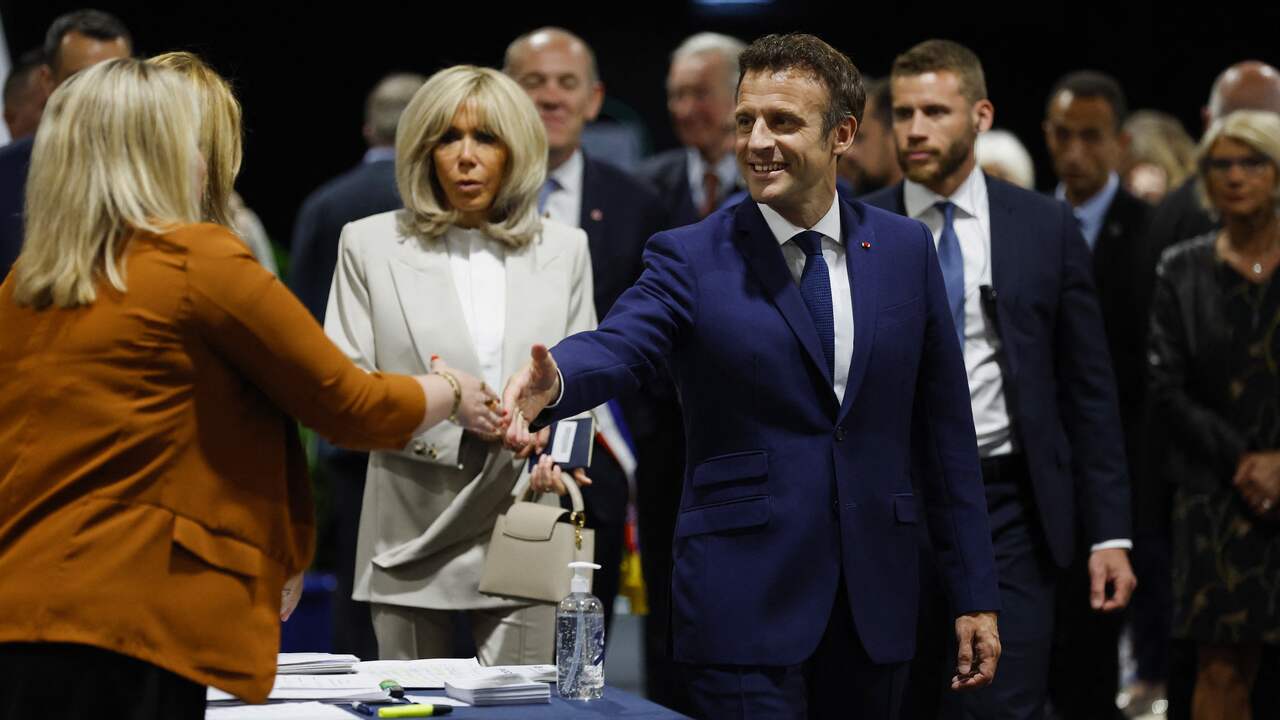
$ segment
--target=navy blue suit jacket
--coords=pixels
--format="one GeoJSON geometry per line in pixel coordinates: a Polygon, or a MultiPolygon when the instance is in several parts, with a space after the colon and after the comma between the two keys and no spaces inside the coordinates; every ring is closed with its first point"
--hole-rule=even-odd
{"type": "Polygon", "coordinates": [[[33,138],[23,138],[0,148],[0,280],[4,279],[21,249],[24,227],[22,216],[24,208],[26,182],[33,145],[33,138]]]}
{"type": "MultiPolygon", "coordinates": [[[[1090,543],[1131,537],[1130,492],[1114,376],[1091,269],[1092,258],[1069,208],[1063,203],[987,176],[991,223],[991,255],[994,301],[986,303],[986,313],[994,312],[1002,346],[1005,396],[1017,441],[1028,462],[1039,519],[1055,562],[1067,567],[1077,547],[1076,529],[1080,520],[1090,543]]],[[[864,202],[900,214],[905,212],[902,183],[863,197],[864,202]]]]}
{"type": "Polygon", "coordinates": [[[295,224],[291,250],[292,254],[288,285],[318,320],[323,323],[337,256],[339,238],[344,224],[372,215],[400,208],[402,204],[396,186],[393,161],[388,159],[364,163],[324,184],[307,198],[299,211],[295,224]]]}
{"type": "Polygon", "coordinates": [[[922,225],[857,203],[839,205],[853,296],[855,340],[844,403],[837,403],[817,332],[775,239],[754,202],[720,210],[697,224],[656,234],[646,246],[644,274],[618,301],[598,329],[566,338],[552,350],[564,376],[564,395],[540,420],[569,416],[656,379],[664,362],[670,365],[681,400],[689,454],[674,547],[672,634],[677,661],[787,666],[810,658],[827,626],[839,579],[846,582],[854,622],[869,656],[876,662],[901,662],[913,656],[918,588],[916,523],[927,518],[953,604],[959,613],[999,608],[996,577],[963,362],[951,322],[932,238],[922,225]],[[913,459],[928,470],[918,499],[909,477],[913,459]]]}

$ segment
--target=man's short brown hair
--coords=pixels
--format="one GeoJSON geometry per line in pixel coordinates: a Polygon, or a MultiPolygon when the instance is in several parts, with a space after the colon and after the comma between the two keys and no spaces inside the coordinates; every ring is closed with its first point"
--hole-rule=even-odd
{"type": "Polygon", "coordinates": [[[739,59],[742,77],[753,72],[796,70],[808,74],[825,86],[829,93],[828,107],[824,114],[823,133],[827,134],[847,117],[852,117],[856,122],[861,123],[865,102],[865,91],[860,73],[848,57],[816,36],[799,33],[771,34],[757,39],[744,50],[739,59]]]}
{"type": "Polygon", "coordinates": [[[958,77],[962,95],[971,102],[987,99],[988,95],[981,63],[977,55],[966,47],[953,41],[941,39],[931,39],[918,44],[896,58],[891,69],[891,78],[916,76],[931,72],[950,71],[958,77]]]}

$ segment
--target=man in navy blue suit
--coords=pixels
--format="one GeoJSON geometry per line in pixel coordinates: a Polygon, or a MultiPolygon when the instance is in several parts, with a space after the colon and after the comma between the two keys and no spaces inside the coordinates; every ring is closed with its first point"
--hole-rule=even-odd
{"type": "MultiPolygon", "coordinates": [[[[927,521],[954,609],[959,650],[951,687],[964,690],[989,684],[999,656],[997,583],[962,361],[932,240],[922,224],[836,197],[836,161],[851,145],[865,98],[860,76],[848,58],[812,35],[769,35],[744,50],[735,117],[735,153],[753,200],[717,212],[697,224],[657,234],[647,243],[644,273],[596,330],[567,338],[550,351],[535,345],[530,364],[510,380],[504,399],[514,416],[507,442],[520,448],[531,439],[525,418],[537,416],[535,427],[649,382],[669,363],[682,401],[689,459],[675,538],[671,612],[675,659],[683,662],[694,701],[703,717],[897,717],[914,642],[919,586],[916,524],[927,521]]],[[[538,472],[534,486],[556,488],[559,472],[538,472]]]]}
{"type": "MultiPolygon", "coordinates": [[[[114,16],[97,10],[77,10],[57,17],[47,31],[43,50],[48,66],[43,70],[50,92],[76,72],[102,61],[131,54],[132,40],[127,28],[114,16]]],[[[24,206],[27,173],[34,141],[31,136],[11,142],[0,149],[0,281],[5,277],[21,249],[24,227],[22,216],[24,206]]]]}
{"type": "MultiPolygon", "coordinates": [[[[896,58],[891,77],[895,138],[906,181],[866,197],[867,203],[923,221],[932,230],[956,332],[963,347],[1001,590],[1002,673],[995,683],[976,694],[946,696],[944,717],[987,718],[1043,718],[1054,616],[1055,589],[1063,568],[1070,565],[1080,526],[1089,545],[1090,602],[1094,611],[1111,612],[1124,608],[1136,583],[1130,567],[1130,496],[1122,431],[1108,346],[1091,273],[1091,257],[1070,210],[1065,204],[985,176],[975,164],[974,145],[977,135],[990,127],[994,111],[977,56],[954,42],[931,39],[896,58]]],[[[945,607],[924,606],[920,648],[914,668],[911,717],[937,718],[936,667],[946,660],[945,607]]],[[[926,576],[935,553],[945,575],[945,551],[925,552],[926,576]]]]}

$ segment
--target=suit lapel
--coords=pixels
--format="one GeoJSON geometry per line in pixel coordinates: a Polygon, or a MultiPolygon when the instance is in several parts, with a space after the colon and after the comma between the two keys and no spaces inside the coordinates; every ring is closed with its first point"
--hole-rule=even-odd
{"type": "Polygon", "coordinates": [[[592,161],[584,153],[581,204],[579,216],[579,227],[587,234],[592,258],[601,257],[601,253],[606,252],[606,248],[602,247],[603,238],[607,236],[605,229],[606,217],[602,207],[603,198],[595,184],[592,169],[592,161]]]}
{"type": "Polygon", "coordinates": [[[701,218],[699,210],[693,202],[689,180],[689,170],[687,157],[682,157],[680,162],[676,164],[677,175],[674,186],[677,190],[677,201],[680,205],[679,214],[691,223],[696,222],[701,218]]]}
{"type": "Polygon", "coordinates": [[[847,203],[837,200],[840,207],[841,225],[845,249],[847,270],[852,293],[854,320],[854,347],[839,417],[843,418],[853,403],[865,374],[874,342],[878,307],[876,260],[874,232],[867,223],[859,222],[859,217],[847,203]]]}
{"type": "Polygon", "coordinates": [[[1001,184],[987,176],[988,200],[991,226],[990,237],[992,272],[992,285],[996,292],[997,318],[999,334],[1010,372],[1016,375],[1017,361],[1014,349],[1008,341],[1011,337],[1008,320],[1010,307],[1019,293],[1017,288],[1020,268],[1020,252],[1019,232],[1013,207],[1010,203],[1001,184]]]}
{"type": "Polygon", "coordinates": [[[417,238],[405,239],[390,263],[391,278],[416,356],[422,364],[422,372],[429,371],[431,354],[438,354],[450,365],[475,375],[480,375],[479,362],[465,318],[452,273],[446,241],[443,237],[425,247],[417,238]]]}
{"type": "Polygon", "coordinates": [[[820,371],[829,388],[832,382],[831,371],[827,364],[813,320],[790,273],[778,242],[754,202],[742,202],[735,213],[736,244],[770,299],[779,310],[806,352],[810,360],[820,371]]]}

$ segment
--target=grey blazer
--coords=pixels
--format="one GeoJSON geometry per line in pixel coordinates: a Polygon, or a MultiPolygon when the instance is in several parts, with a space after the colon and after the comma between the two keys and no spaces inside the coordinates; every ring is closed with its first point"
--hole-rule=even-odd
{"type": "MultiPolygon", "coordinates": [[[[358,537],[353,598],[358,600],[432,609],[468,609],[516,606],[520,603],[479,594],[478,587],[489,538],[497,516],[511,504],[515,485],[525,477],[524,464],[498,443],[482,442],[446,421],[410,441],[403,450],[373,452],[370,456],[358,537]]],[[[416,374],[428,373],[431,355],[437,354],[453,367],[480,377],[480,366],[454,284],[447,246],[443,239],[428,242],[401,232],[398,220],[405,210],[377,214],[344,226],[325,321],[326,333],[352,360],[366,370],[416,374]]],[[[526,247],[506,250],[506,312],[502,362],[504,379],[524,365],[533,342],[551,344],[571,334],[596,327],[587,236],[581,230],[545,220],[540,235],[526,247]]]]}

